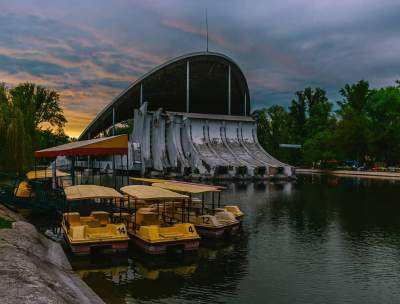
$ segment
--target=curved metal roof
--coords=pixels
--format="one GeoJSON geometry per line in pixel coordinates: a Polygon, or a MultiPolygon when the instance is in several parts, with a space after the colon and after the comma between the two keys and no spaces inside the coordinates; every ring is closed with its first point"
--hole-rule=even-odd
{"type": "MultiPolygon", "coordinates": [[[[215,52],[194,52],[174,58],[154,68],[147,73],[137,79],[124,90],[113,99],[103,110],[99,112],[96,116],[80,135],[79,140],[86,139],[93,129],[96,129],[96,125],[101,124],[100,120],[105,119],[105,116],[112,114],[112,108],[126,95],[132,90],[145,80],[149,78],[153,75],[167,67],[171,66],[182,61],[187,61],[187,60],[205,56],[209,59],[213,59],[217,61],[224,61],[228,62],[231,67],[236,71],[237,71],[241,79],[241,83],[243,84],[247,99],[246,104],[246,115],[250,113],[250,98],[249,91],[246,79],[241,69],[237,63],[231,58],[223,54],[215,52]]],[[[103,126],[102,130],[104,130],[111,126],[110,125],[106,127],[103,126]]],[[[115,123],[118,123],[122,121],[115,120],[115,123]]],[[[91,134],[91,136],[98,135],[96,134],[91,134]]]]}

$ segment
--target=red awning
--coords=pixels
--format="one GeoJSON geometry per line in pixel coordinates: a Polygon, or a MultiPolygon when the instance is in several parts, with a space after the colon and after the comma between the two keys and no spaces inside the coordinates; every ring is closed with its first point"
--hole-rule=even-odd
{"type": "Polygon", "coordinates": [[[125,133],[125,135],[120,135],[108,137],[99,138],[88,140],[72,142],[70,143],[41,150],[35,152],[35,158],[44,157],[71,156],[99,155],[126,154],[128,154],[128,137],[125,133]]]}

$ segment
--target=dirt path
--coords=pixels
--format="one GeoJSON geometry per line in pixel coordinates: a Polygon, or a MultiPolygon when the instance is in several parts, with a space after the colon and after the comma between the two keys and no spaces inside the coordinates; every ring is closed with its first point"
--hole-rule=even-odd
{"type": "Polygon", "coordinates": [[[389,179],[396,179],[400,180],[400,173],[396,172],[382,172],[366,171],[362,171],[340,170],[330,170],[308,169],[296,169],[296,173],[299,174],[323,174],[340,176],[359,177],[366,178],[389,179]]]}

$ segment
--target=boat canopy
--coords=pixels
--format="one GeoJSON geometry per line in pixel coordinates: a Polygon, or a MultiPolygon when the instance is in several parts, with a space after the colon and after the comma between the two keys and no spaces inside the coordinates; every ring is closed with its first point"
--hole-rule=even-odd
{"type": "MultiPolygon", "coordinates": [[[[47,169],[45,170],[29,171],[26,175],[26,176],[28,180],[43,179],[51,179],[52,177],[52,171],[51,169],[47,169]]],[[[59,170],[56,170],[56,176],[59,177],[63,177],[70,176],[70,174],[59,170]]]]}
{"type": "Polygon", "coordinates": [[[123,198],[123,195],[114,189],[107,187],[95,185],[77,185],[75,186],[70,186],[65,188],[64,190],[67,200],[81,200],[85,199],[106,198],[123,198]]]}
{"type": "Polygon", "coordinates": [[[125,154],[128,154],[128,136],[125,134],[115,136],[98,138],[87,140],[73,142],[49,148],[41,150],[35,152],[35,158],[44,157],[71,156],[100,155],[125,154]]]}
{"type": "Polygon", "coordinates": [[[181,193],[197,194],[209,192],[219,192],[221,191],[218,187],[214,186],[209,186],[202,184],[198,185],[193,183],[188,183],[170,182],[166,182],[164,183],[153,183],[153,186],[156,187],[169,190],[174,191],[181,193]]]}
{"type": "Polygon", "coordinates": [[[177,199],[180,200],[190,198],[186,195],[177,193],[164,189],[163,189],[157,187],[141,185],[128,185],[130,186],[125,186],[120,189],[122,192],[137,199],[146,200],[173,200],[177,199]]]}
{"type": "Polygon", "coordinates": [[[167,179],[149,178],[134,177],[130,177],[129,180],[134,181],[145,182],[150,184],[159,183],[167,183],[167,182],[171,183],[175,183],[187,185],[193,185],[197,187],[206,187],[207,189],[214,188],[218,190],[221,190],[226,189],[225,187],[221,186],[211,185],[198,183],[194,183],[183,181],[167,179]]]}
{"type": "Polygon", "coordinates": [[[130,177],[129,180],[132,181],[143,182],[151,184],[156,183],[162,183],[172,181],[170,180],[164,179],[150,178],[134,177],[130,177]]]}

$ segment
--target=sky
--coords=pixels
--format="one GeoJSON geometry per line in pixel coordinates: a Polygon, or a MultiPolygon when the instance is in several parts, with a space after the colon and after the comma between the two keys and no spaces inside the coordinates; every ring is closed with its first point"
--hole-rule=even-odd
{"type": "Polygon", "coordinates": [[[66,133],[76,138],[98,112],[133,81],[154,67],[172,58],[186,53],[206,50],[205,11],[207,7],[209,28],[209,49],[232,57],[242,69],[248,81],[253,109],[277,104],[288,106],[295,92],[309,86],[324,88],[333,103],[339,100],[338,90],[347,83],[352,83],[362,79],[368,80],[373,88],[393,84],[400,76],[400,0],[279,0],[260,1],[252,0],[213,1],[187,0],[128,0],[56,0],[0,0],[0,81],[12,87],[19,83],[29,81],[57,90],[60,94],[62,107],[67,118],[66,133]]]}

